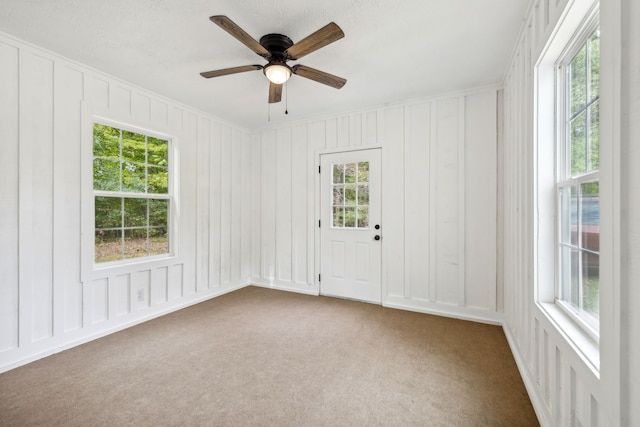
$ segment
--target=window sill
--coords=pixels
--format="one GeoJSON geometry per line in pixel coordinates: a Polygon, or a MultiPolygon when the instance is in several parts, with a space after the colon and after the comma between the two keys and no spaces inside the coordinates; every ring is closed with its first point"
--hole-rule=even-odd
{"type": "Polygon", "coordinates": [[[81,278],[83,282],[102,279],[112,276],[116,276],[139,271],[151,270],[157,268],[181,263],[176,255],[170,254],[165,254],[152,257],[133,259],[129,261],[109,263],[99,264],[93,264],[85,271],[81,278]]]}
{"type": "Polygon", "coordinates": [[[537,302],[539,307],[549,320],[557,329],[560,334],[569,344],[577,354],[593,372],[595,376],[599,378],[600,356],[599,347],[598,343],[560,308],[554,303],[537,302]]]}

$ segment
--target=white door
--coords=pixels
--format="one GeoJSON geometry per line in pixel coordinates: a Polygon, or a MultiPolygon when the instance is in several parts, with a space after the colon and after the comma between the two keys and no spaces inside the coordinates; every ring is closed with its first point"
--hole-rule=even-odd
{"type": "Polygon", "coordinates": [[[320,270],[320,294],[335,296],[377,303],[381,303],[381,249],[382,235],[380,193],[381,179],[380,162],[380,149],[363,150],[324,154],[320,156],[321,199],[320,204],[320,243],[321,247],[320,270]]]}

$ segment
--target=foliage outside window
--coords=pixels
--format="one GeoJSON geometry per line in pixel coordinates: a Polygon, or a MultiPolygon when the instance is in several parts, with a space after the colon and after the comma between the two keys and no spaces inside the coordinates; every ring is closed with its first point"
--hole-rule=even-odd
{"type": "Polygon", "coordinates": [[[169,253],[169,223],[171,199],[169,189],[169,141],[101,124],[95,123],[93,127],[93,184],[95,208],[95,263],[100,263],[165,254],[169,253]]]}
{"type": "Polygon", "coordinates": [[[599,125],[599,102],[600,36],[599,29],[591,30],[577,43],[560,65],[561,81],[566,82],[564,89],[564,111],[561,127],[557,188],[559,228],[558,232],[559,278],[558,298],[560,305],[592,333],[597,336],[599,325],[599,246],[600,238],[599,155],[600,138],[599,125]]]}
{"type": "Polygon", "coordinates": [[[332,204],[332,227],[337,228],[368,228],[369,222],[369,162],[360,162],[358,163],[336,164],[332,165],[332,191],[333,195],[332,204]]]}

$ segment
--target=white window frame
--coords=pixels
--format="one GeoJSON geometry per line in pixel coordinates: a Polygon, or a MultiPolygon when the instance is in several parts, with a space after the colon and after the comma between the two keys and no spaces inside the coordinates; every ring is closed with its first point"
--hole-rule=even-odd
{"type": "Polygon", "coordinates": [[[164,129],[160,129],[147,123],[137,122],[129,117],[121,117],[117,114],[110,112],[97,112],[87,105],[83,105],[82,123],[81,180],[81,228],[82,232],[81,247],[81,280],[84,282],[128,273],[134,270],[151,269],[165,265],[169,262],[177,262],[178,234],[178,214],[179,210],[177,193],[178,159],[176,137],[164,129]],[[99,263],[95,263],[95,197],[102,195],[111,195],[115,197],[129,197],[131,193],[114,191],[110,192],[93,190],[93,127],[95,122],[100,124],[168,141],[168,194],[158,197],[154,194],[140,193],[134,196],[144,198],[164,198],[169,199],[169,206],[167,230],[169,242],[168,253],[99,263]]]}
{"type": "MultiPolygon", "coordinates": [[[[568,102],[568,67],[571,61],[583,46],[588,42],[590,37],[599,27],[599,12],[595,10],[587,18],[586,22],[574,36],[556,64],[557,98],[557,115],[556,146],[557,150],[556,193],[556,213],[557,217],[556,230],[556,248],[563,246],[561,235],[561,190],[575,186],[579,188],[581,184],[600,181],[599,169],[583,173],[575,176],[571,176],[570,154],[570,131],[566,121],[570,114],[568,102]]],[[[555,300],[556,304],[593,339],[597,342],[599,341],[599,320],[580,309],[577,309],[562,299],[562,264],[560,252],[557,248],[556,261],[555,300]]],[[[580,248],[581,234],[577,231],[578,239],[580,248]]],[[[578,291],[582,292],[582,287],[580,283],[578,291]]],[[[578,261],[583,257],[578,256],[578,261]]]]}
{"type": "MultiPolygon", "coordinates": [[[[558,21],[540,55],[534,69],[534,153],[535,189],[534,208],[536,212],[534,250],[534,266],[535,302],[547,319],[553,324],[595,375],[599,375],[600,360],[599,337],[569,312],[564,309],[557,299],[559,288],[559,247],[557,238],[559,234],[558,200],[557,185],[559,176],[558,161],[560,155],[559,148],[564,140],[565,100],[559,90],[558,65],[561,59],[568,58],[569,47],[583,34],[589,35],[587,28],[599,17],[599,7],[598,0],[587,0],[578,2],[571,2],[558,21]]],[[[602,142],[600,148],[602,153],[602,142]]]]}

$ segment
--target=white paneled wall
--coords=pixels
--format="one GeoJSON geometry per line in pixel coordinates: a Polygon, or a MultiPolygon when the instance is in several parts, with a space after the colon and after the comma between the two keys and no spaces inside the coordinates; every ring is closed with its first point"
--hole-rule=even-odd
{"type": "Polygon", "coordinates": [[[251,169],[251,133],[183,106],[0,34],[0,183],[0,372],[7,369],[88,340],[248,284],[251,271],[251,169]],[[84,179],[81,158],[82,144],[92,144],[81,132],[84,111],[96,111],[130,125],[141,126],[174,136],[179,159],[176,200],[178,205],[176,257],[146,265],[142,263],[101,273],[95,272],[83,283],[81,259],[82,185],[84,179]],[[138,291],[143,291],[143,301],[138,301],[138,291]]]}
{"type": "Polygon", "coordinates": [[[263,130],[254,135],[253,218],[253,283],[314,294],[319,292],[316,236],[318,212],[317,174],[318,154],[348,148],[382,147],[382,155],[383,297],[383,305],[499,323],[496,276],[497,100],[499,92],[493,88],[480,91],[383,108],[263,130]]]}
{"type": "Polygon", "coordinates": [[[538,219],[535,214],[536,186],[534,166],[537,146],[535,139],[535,64],[569,7],[587,3],[571,0],[539,0],[532,3],[505,79],[504,145],[500,151],[505,176],[501,185],[505,194],[498,208],[503,212],[504,256],[504,328],[542,425],[577,426],[630,426],[639,424],[640,360],[638,346],[640,329],[637,284],[639,237],[637,216],[630,213],[638,212],[637,167],[639,156],[637,134],[640,121],[638,105],[640,81],[637,21],[640,17],[640,8],[636,0],[601,0],[600,5],[601,53],[601,127],[600,166],[601,192],[600,343],[594,367],[581,353],[575,339],[570,339],[536,302],[536,295],[545,295],[553,284],[541,279],[536,283],[535,249],[537,236],[534,232],[538,219]]]}
{"type": "Polygon", "coordinates": [[[504,328],[519,365],[542,425],[578,425],[589,426],[606,425],[604,414],[600,407],[602,398],[597,376],[578,354],[564,336],[535,303],[534,270],[534,152],[534,66],[556,23],[561,16],[568,1],[537,1],[527,18],[505,81],[505,134],[502,160],[504,165],[504,199],[501,207],[504,211],[504,265],[505,319],[504,328]]]}

